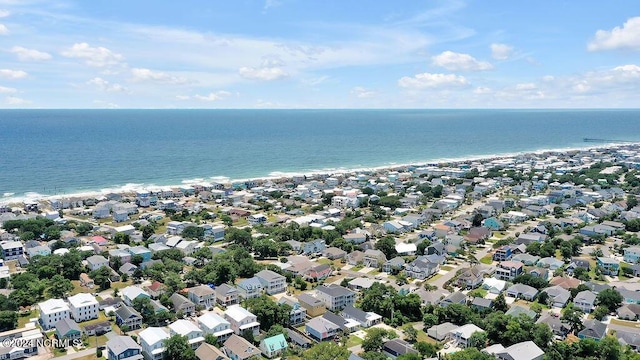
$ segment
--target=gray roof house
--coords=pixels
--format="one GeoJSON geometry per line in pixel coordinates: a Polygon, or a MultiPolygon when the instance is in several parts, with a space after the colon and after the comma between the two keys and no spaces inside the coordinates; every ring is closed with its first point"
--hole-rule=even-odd
{"type": "Polygon", "coordinates": [[[452,330],[456,329],[460,326],[453,324],[449,322],[444,323],[435,325],[428,329],[427,332],[428,336],[439,341],[444,340],[452,330]]]}
{"type": "Polygon", "coordinates": [[[177,293],[175,293],[170,296],[169,300],[173,303],[173,309],[176,313],[181,312],[188,316],[192,315],[196,309],[196,305],[192,301],[181,295],[177,293]]]}
{"type": "Polygon", "coordinates": [[[573,301],[575,306],[582,310],[582,311],[586,313],[590,313],[595,307],[595,303],[597,294],[589,290],[585,290],[577,293],[573,301]]]}
{"type": "Polygon", "coordinates": [[[136,360],[140,360],[143,359],[142,351],[141,346],[136,343],[130,336],[113,336],[106,342],[107,356],[108,359],[136,360]]]}
{"type": "Polygon", "coordinates": [[[537,346],[533,341],[524,341],[526,342],[517,343],[510,346],[501,351],[496,352],[495,355],[499,360],[543,360],[544,351],[537,346]]]}
{"type": "Polygon", "coordinates": [[[532,301],[538,293],[538,290],[530,286],[523,284],[514,284],[506,290],[506,295],[517,298],[522,298],[526,300],[532,301]]]}
{"type": "Polygon", "coordinates": [[[597,320],[587,320],[583,322],[584,329],[579,332],[577,336],[581,339],[591,338],[596,340],[600,340],[604,338],[606,334],[607,325],[597,320]]]}
{"type": "Polygon", "coordinates": [[[451,294],[442,299],[439,303],[440,306],[445,307],[452,304],[466,304],[467,299],[466,295],[461,292],[455,292],[451,294]]]}
{"type": "Polygon", "coordinates": [[[546,324],[550,328],[554,335],[556,339],[560,339],[560,340],[564,339],[568,335],[572,328],[567,324],[561,321],[559,317],[557,317],[551,314],[546,314],[536,321],[536,323],[541,323],[546,324]]]}
{"type": "Polygon", "coordinates": [[[553,286],[543,290],[543,292],[547,293],[549,297],[549,302],[552,306],[557,307],[563,308],[567,303],[571,296],[571,292],[559,286],[553,286]]]}

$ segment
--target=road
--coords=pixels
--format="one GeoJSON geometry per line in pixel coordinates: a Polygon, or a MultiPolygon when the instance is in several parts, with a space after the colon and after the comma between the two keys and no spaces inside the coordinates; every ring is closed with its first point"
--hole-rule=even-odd
{"type": "MultiPolygon", "coordinates": [[[[95,356],[96,352],[96,348],[89,348],[84,350],[73,353],[74,354],[69,354],[54,358],[57,360],[70,360],[88,356],[93,355],[95,356]]],[[[106,350],[103,351],[106,352],[106,350]]]]}

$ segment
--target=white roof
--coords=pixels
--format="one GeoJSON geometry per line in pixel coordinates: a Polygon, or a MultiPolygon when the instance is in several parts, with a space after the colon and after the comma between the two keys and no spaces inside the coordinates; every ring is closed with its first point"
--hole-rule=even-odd
{"type": "Polygon", "coordinates": [[[451,333],[458,334],[460,334],[460,337],[465,339],[469,339],[473,333],[478,332],[484,332],[484,330],[473,324],[468,324],[461,326],[451,331],[451,333]]]}
{"type": "Polygon", "coordinates": [[[417,251],[417,247],[416,244],[412,243],[401,243],[395,245],[395,248],[398,253],[402,253],[413,252],[417,251]]]}
{"type": "Polygon", "coordinates": [[[517,360],[526,360],[535,359],[544,355],[544,351],[539,348],[533,341],[526,341],[520,343],[514,344],[506,348],[502,351],[498,352],[498,354],[508,354],[512,359],[517,360]]]}
{"type": "Polygon", "coordinates": [[[213,329],[218,326],[222,324],[226,324],[226,326],[230,326],[229,322],[217,314],[215,313],[209,312],[199,317],[198,318],[198,322],[202,324],[204,326],[210,329],[213,329]]]}
{"type": "Polygon", "coordinates": [[[169,238],[168,238],[166,242],[166,245],[170,247],[174,247],[183,240],[181,237],[177,236],[173,236],[169,238]]]}
{"type": "Polygon", "coordinates": [[[132,225],[123,225],[125,226],[116,227],[113,229],[117,232],[122,232],[131,231],[135,230],[135,226],[134,228],[132,225]]]}
{"type": "Polygon", "coordinates": [[[145,291],[140,288],[136,286],[128,286],[121,290],[121,292],[122,296],[131,300],[135,299],[136,298],[140,295],[142,294],[147,296],[148,298],[149,296],[145,291]]]}
{"type": "Polygon", "coordinates": [[[503,290],[506,286],[506,281],[497,279],[492,277],[490,278],[484,278],[483,285],[484,285],[491,288],[495,288],[499,290],[503,290]]]}
{"type": "Polygon", "coordinates": [[[96,305],[98,305],[98,302],[93,295],[86,293],[79,293],[70,297],[69,296],[68,301],[73,307],[78,308],[85,306],[96,305]]]}
{"type": "Polygon", "coordinates": [[[250,312],[244,308],[239,305],[232,305],[225,310],[224,314],[229,317],[233,319],[234,321],[239,322],[243,320],[248,317],[253,317],[254,315],[250,312]]]}
{"type": "Polygon", "coordinates": [[[47,314],[51,314],[70,310],[67,304],[61,299],[50,299],[45,301],[38,304],[41,313],[47,314]]]}
{"type": "Polygon", "coordinates": [[[180,319],[168,325],[171,331],[178,334],[182,336],[186,336],[194,332],[201,333],[203,332],[200,328],[190,321],[182,319],[180,319]]]}
{"type": "Polygon", "coordinates": [[[141,331],[138,336],[143,341],[147,344],[151,346],[159,342],[169,338],[169,334],[162,328],[158,327],[150,327],[141,331]]]}
{"type": "Polygon", "coordinates": [[[197,243],[195,241],[183,240],[175,246],[176,248],[181,249],[185,249],[192,245],[197,243]]]}

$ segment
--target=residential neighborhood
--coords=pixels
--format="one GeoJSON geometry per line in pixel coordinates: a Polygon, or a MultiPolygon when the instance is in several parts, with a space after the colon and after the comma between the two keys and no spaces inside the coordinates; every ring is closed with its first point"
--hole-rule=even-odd
{"type": "Polygon", "coordinates": [[[61,197],[1,206],[0,339],[38,339],[75,340],[56,346],[25,347],[3,341],[0,358],[123,359],[187,359],[312,358],[315,351],[335,352],[353,359],[432,359],[563,359],[565,352],[608,359],[614,352],[635,360],[640,343],[640,205],[640,151],[631,145],[613,148],[539,153],[461,162],[227,183],[202,183],[175,188],[161,187],[89,198],[61,197]]]}

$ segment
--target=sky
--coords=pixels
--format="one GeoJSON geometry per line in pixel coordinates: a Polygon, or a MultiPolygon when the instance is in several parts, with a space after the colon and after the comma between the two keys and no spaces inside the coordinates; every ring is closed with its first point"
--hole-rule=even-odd
{"type": "Polygon", "coordinates": [[[637,1],[511,0],[472,1],[454,0],[320,0],[193,0],[171,1],[143,0],[0,0],[0,108],[636,108],[640,107],[640,5],[637,1]]]}

